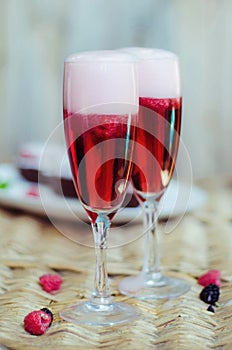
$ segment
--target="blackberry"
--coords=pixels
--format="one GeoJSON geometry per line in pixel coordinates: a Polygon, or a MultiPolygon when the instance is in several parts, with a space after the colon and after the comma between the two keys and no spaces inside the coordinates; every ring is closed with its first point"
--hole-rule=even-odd
{"type": "Polygon", "coordinates": [[[214,284],[210,284],[204,288],[203,289],[200,294],[200,299],[206,303],[211,305],[215,305],[215,304],[218,300],[219,299],[220,291],[218,286],[214,284]]]}
{"type": "Polygon", "coordinates": [[[47,308],[45,307],[39,310],[43,311],[51,317],[51,320],[49,326],[50,327],[53,321],[53,313],[47,308]]]}

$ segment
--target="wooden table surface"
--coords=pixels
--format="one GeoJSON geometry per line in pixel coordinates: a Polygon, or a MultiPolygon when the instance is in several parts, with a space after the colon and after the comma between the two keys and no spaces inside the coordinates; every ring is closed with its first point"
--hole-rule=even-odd
{"type": "Polygon", "coordinates": [[[118,246],[108,250],[108,267],[112,294],[116,300],[125,301],[140,308],[141,316],[135,323],[116,327],[87,327],[74,325],[60,319],[59,311],[65,306],[89,297],[93,287],[94,250],[83,243],[90,243],[92,239],[89,224],[77,224],[75,228],[75,240],[82,243],[77,244],[63,235],[45,218],[37,217],[18,211],[11,211],[2,207],[0,213],[0,349],[39,349],[43,347],[47,349],[146,349],[232,349],[232,177],[204,179],[198,185],[207,190],[208,198],[204,206],[186,215],[170,234],[164,234],[165,223],[160,223],[159,232],[161,251],[161,260],[164,272],[186,278],[191,284],[190,292],[173,300],[153,301],[141,301],[120,295],[117,284],[125,275],[135,274],[141,269],[143,258],[143,237],[138,238],[143,226],[139,223],[117,226],[112,231],[112,242],[118,246]],[[212,268],[220,269],[222,273],[222,283],[220,300],[221,306],[213,313],[206,311],[207,305],[198,298],[202,287],[197,284],[197,277],[212,268]],[[31,311],[46,306],[51,306],[55,316],[53,324],[44,336],[33,336],[24,331],[23,322],[25,315],[31,311]],[[59,293],[52,295],[42,290],[38,282],[39,278],[42,274],[56,271],[61,274],[64,282],[59,293]]]}

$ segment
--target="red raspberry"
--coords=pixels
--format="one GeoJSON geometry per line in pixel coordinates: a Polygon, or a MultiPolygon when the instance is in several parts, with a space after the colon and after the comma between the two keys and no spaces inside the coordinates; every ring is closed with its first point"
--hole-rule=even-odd
{"type": "Polygon", "coordinates": [[[57,274],[44,274],[46,275],[42,275],[39,279],[41,285],[43,289],[49,293],[53,294],[53,293],[58,291],[60,288],[63,281],[61,277],[57,274]]]}
{"type": "Polygon", "coordinates": [[[220,279],[221,277],[221,272],[219,270],[215,269],[213,269],[202,275],[198,278],[198,284],[199,284],[203,286],[208,286],[210,284],[214,284],[220,287],[221,283],[220,279]]]}
{"type": "Polygon", "coordinates": [[[35,310],[25,316],[24,321],[24,329],[28,332],[33,335],[41,335],[45,333],[51,324],[52,320],[51,315],[41,310],[35,310]]]}

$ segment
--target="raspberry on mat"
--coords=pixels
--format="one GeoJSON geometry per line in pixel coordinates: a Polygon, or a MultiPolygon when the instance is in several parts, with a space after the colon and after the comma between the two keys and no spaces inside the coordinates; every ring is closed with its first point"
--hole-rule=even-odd
{"type": "Polygon", "coordinates": [[[52,320],[51,315],[46,312],[42,310],[35,310],[26,315],[24,319],[24,329],[28,332],[33,335],[41,335],[45,333],[51,324],[52,320]]]}
{"type": "Polygon", "coordinates": [[[208,286],[210,284],[214,284],[218,286],[219,288],[221,285],[221,273],[220,271],[216,269],[211,269],[213,270],[210,270],[206,273],[202,275],[198,278],[198,284],[202,285],[203,286],[208,286]]]}
{"type": "Polygon", "coordinates": [[[43,274],[39,279],[39,281],[43,289],[44,290],[51,294],[55,292],[59,291],[60,288],[63,281],[60,275],[56,274],[43,274]]]}

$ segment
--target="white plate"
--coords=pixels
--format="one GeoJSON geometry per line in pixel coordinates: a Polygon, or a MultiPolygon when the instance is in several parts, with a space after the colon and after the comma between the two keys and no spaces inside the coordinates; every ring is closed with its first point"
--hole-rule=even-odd
{"type": "MultiPolygon", "coordinates": [[[[54,218],[64,220],[75,220],[78,216],[78,218],[86,220],[87,216],[79,201],[75,199],[65,198],[57,194],[47,186],[39,186],[40,196],[32,196],[27,194],[34,185],[22,179],[14,165],[10,164],[0,164],[0,184],[6,182],[8,185],[4,188],[0,188],[0,204],[9,207],[41,215],[46,215],[50,218],[54,218]]],[[[207,196],[205,192],[198,187],[185,184],[172,180],[165,194],[161,205],[160,214],[160,218],[166,218],[172,216],[184,215],[186,212],[191,211],[201,206],[205,203],[207,196]]],[[[118,212],[112,222],[133,221],[141,220],[141,210],[140,206],[135,208],[124,208],[118,212]]]]}

